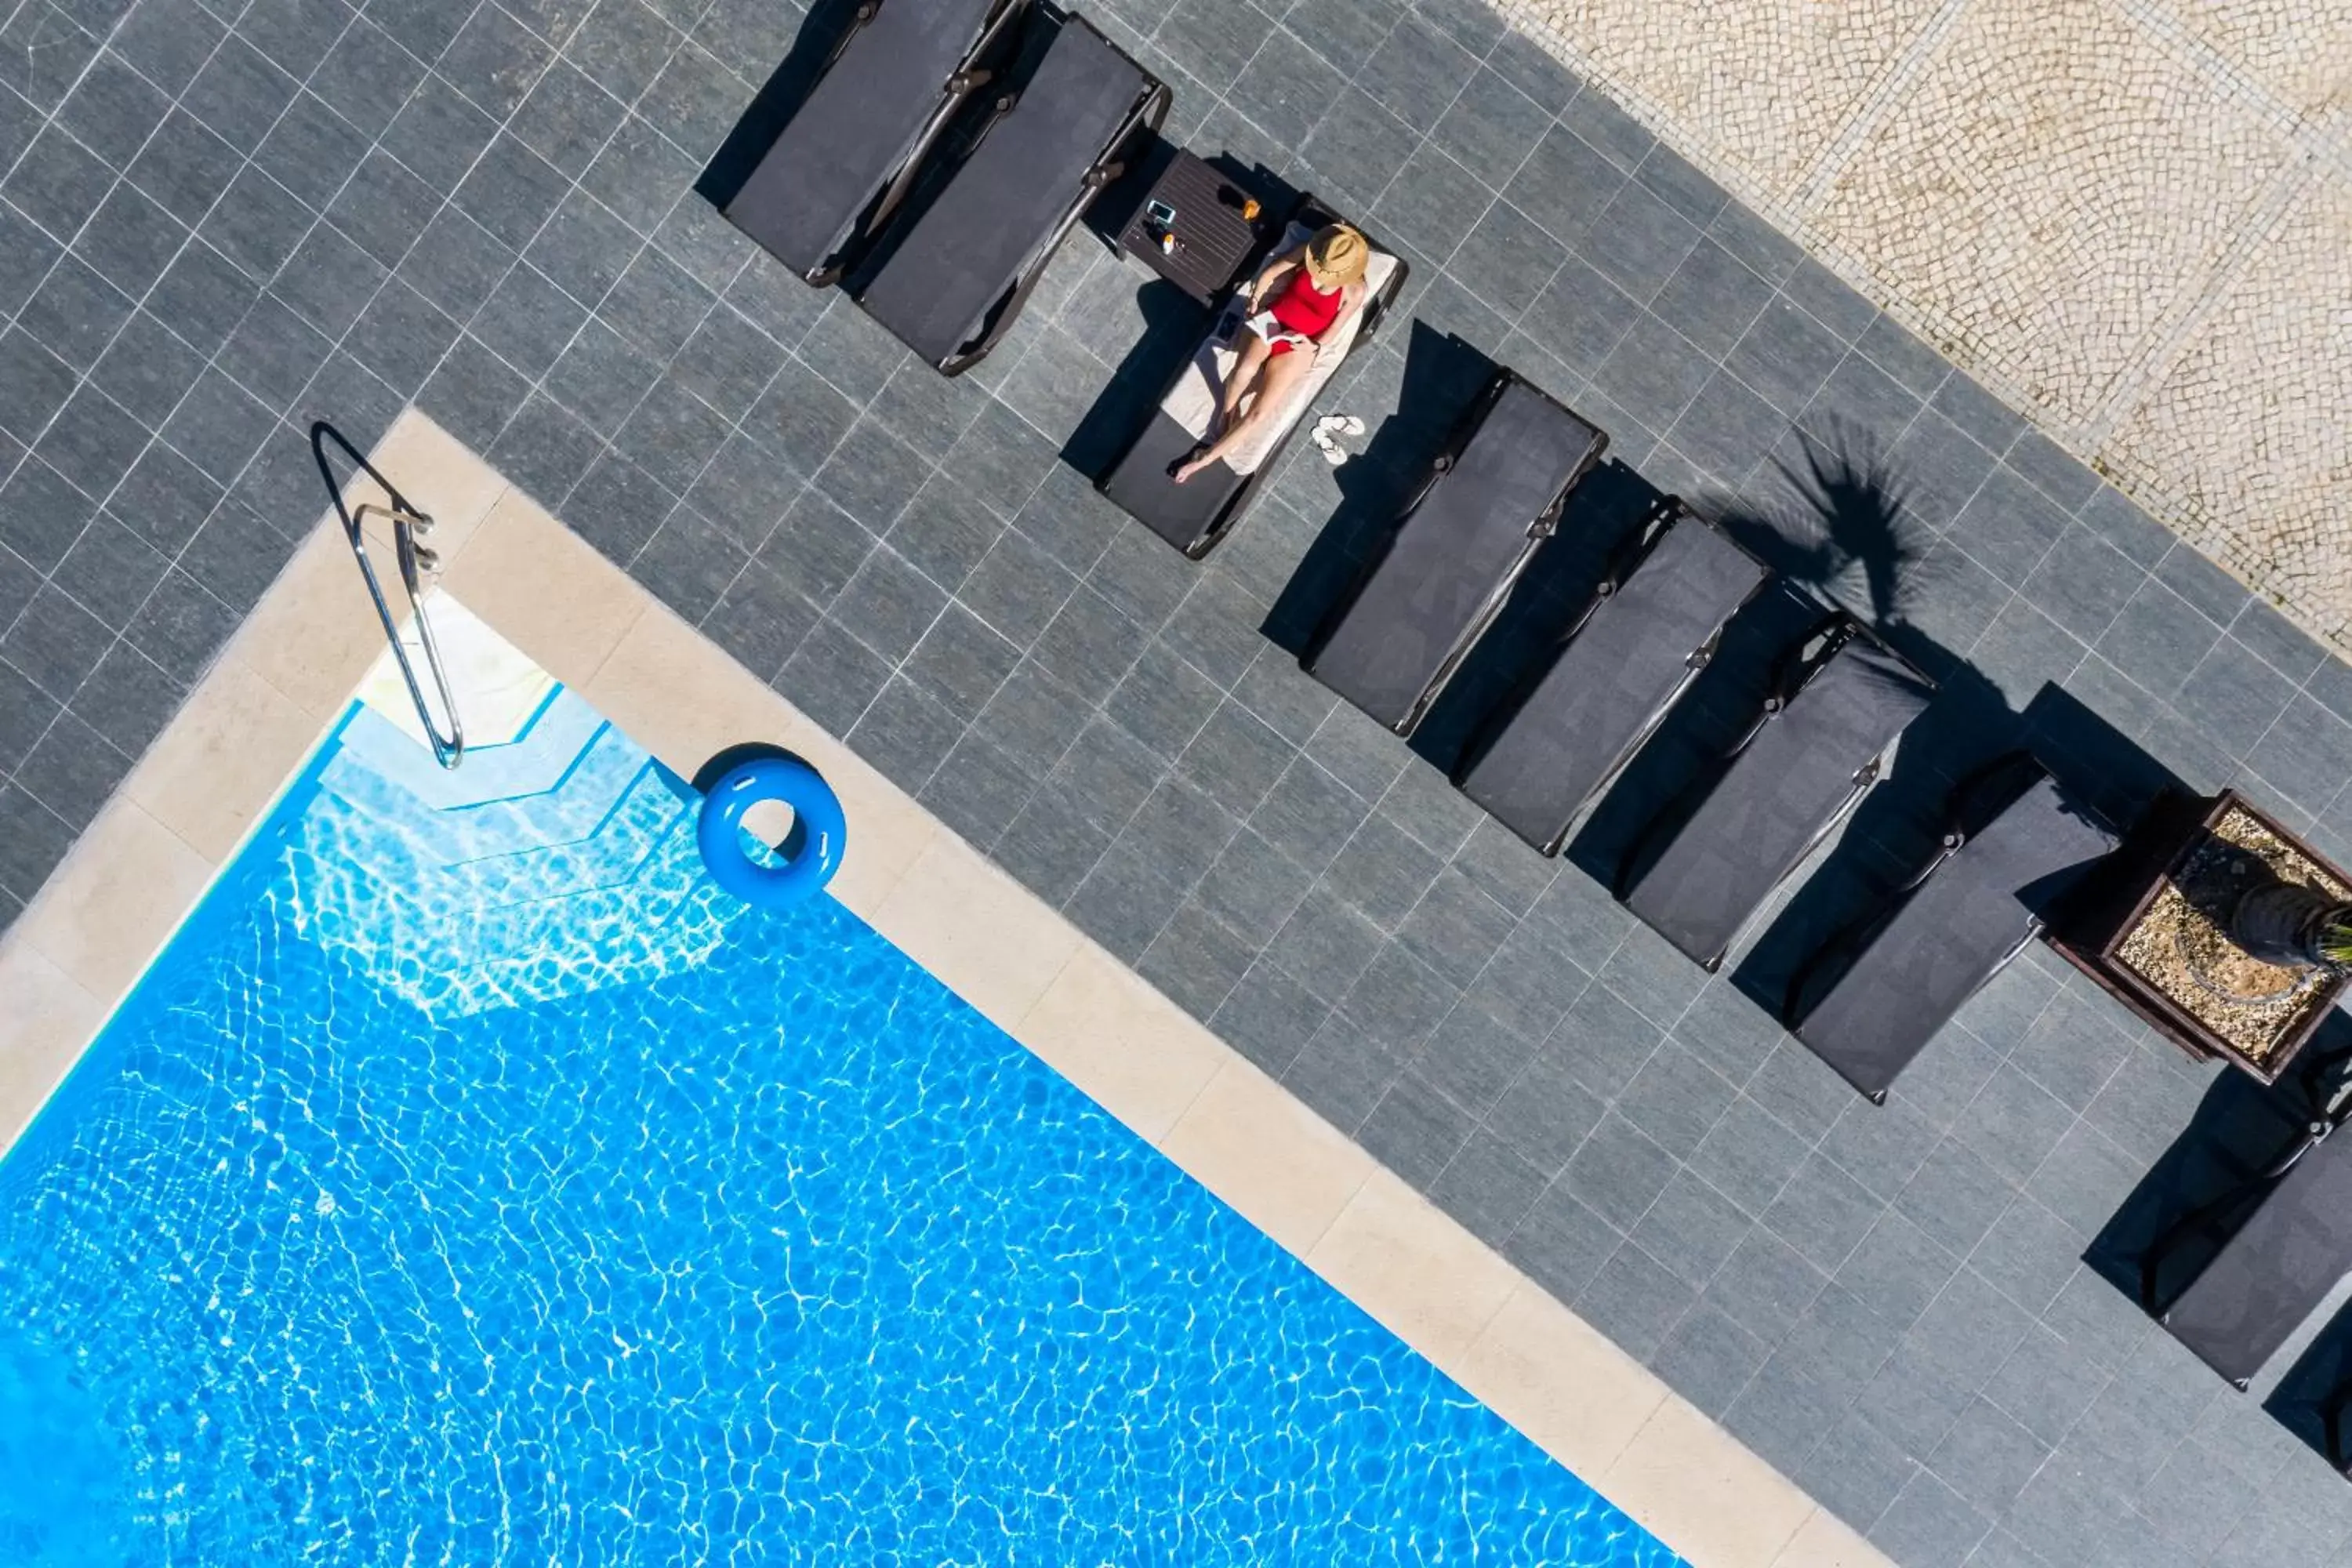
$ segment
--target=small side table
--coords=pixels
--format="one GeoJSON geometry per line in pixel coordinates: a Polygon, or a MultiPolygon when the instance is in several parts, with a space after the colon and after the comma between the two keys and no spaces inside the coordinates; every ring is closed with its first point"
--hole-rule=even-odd
{"type": "Polygon", "coordinates": [[[1261,197],[1238,184],[1188,151],[1178,149],[1120,233],[1119,246],[1202,304],[1212,304],[1231,287],[1265,245],[1278,233],[1278,219],[1261,197]],[[1148,216],[1155,202],[1175,209],[1171,230],[1178,241],[1172,254],[1164,250],[1148,216]],[[1262,205],[1255,221],[1243,218],[1244,204],[1255,199],[1262,205]]]}

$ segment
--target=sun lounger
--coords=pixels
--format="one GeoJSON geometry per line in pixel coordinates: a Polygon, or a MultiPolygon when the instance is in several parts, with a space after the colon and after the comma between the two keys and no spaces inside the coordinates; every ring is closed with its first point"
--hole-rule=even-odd
{"type": "Polygon", "coordinates": [[[2270,1168],[2239,1188],[2177,1222],[2143,1258],[2142,1300],[2176,1339],[2242,1390],[2352,1268],[2352,1137],[2340,1135],[2336,1119],[2318,1120],[2270,1168]],[[2210,1234],[2239,1215],[2244,1220],[2170,1306],[2158,1310],[2162,1267],[2186,1239],[2210,1234]]]}
{"type": "Polygon", "coordinates": [[[1318,680],[1401,735],[1411,734],[1481,634],[1493,623],[1538,547],[1555,531],[1567,493],[1597,462],[1607,442],[1604,434],[1507,369],[1496,375],[1460,422],[1427,479],[1373,552],[1351,596],[1333,616],[1302,662],[1318,680]]]}
{"type": "MultiPolygon", "coordinates": [[[[1373,242],[1366,271],[1366,300],[1358,314],[1334,326],[1317,346],[1315,365],[1291,393],[1287,407],[1248,445],[1178,486],[1171,471],[1205,439],[1222,386],[1236,362],[1248,279],[1236,286],[1192,357],[1176,372],[1155,411],[1097,487],[1104,495],[1192,559],[1204,557],[1238,522],[1301,422],[1351,352],[1370,339],[1404,283],[1409,268],[1373,242]]],[[[1276,249],[1285,251],[1303,244],[1323,226],[1341,219],[1310,205],[1304,205],[1276,249]]]]}
{"type": "Polygon", "coordinates": [[[729,220],[812,285],[829,285],[894,212],[944,128],[969,96],[992,79],[997,57],[1009,43],[1028,0],[867,0],[801,106],[723,210],[729,220]]]}
{"type": "Polygon", "coordinates": [[[1769,573],[1753,557],[1671,498],[1659,501],[1612,564],[1552,662],[1516,700],[1499,708],[1467,750],[1454,779],[1465,795],[1544,854],[1557,855],[1584,807],[1601,795],[1661,723],[1712,653],[1726,622],[1763,586],[1769,573]]]}
{"type": "Polygon", "coordinates": [[[931,188],[926,176],[928,200],[908,208],[885,237],[879,272],[862,286],[860,301],[873,317],[935,367],[952,376],[982,359],[1009,331],[1046,264],[1094,196],[1122,172],[1129,146],[1139,133],[1162,122],[1170,102],[1170,90],[1082,20],[1073,16],[1063,20],[1024,79],[1001,96],[971,150],[931,188]]]}
{"type": "Polygon", "coordinates": [[[1681,817],[1686,796],[1653,817],[1619,862],[1618,892],[1633,912],[1704,967],[1714,970],[1770,896],[1837,827],[1882,771],[1904,729],[1928,704],[1934,684],[1843,614],[1819,626],[1785,660],[1763,710],[1717,773],[1694,786],[1706,792],[1696,810],[1681,817]],[[1653,858],[1645,853],[1670,826],[1673,835],[1653,858]]]}
{"type": "Polygon", "coordinates": [[[1822,945],[1790,982],[1783,1012],[1799,1038],[1874,1102],[1882,1103],[1894,1081],[1967,1000],[2038,935],[2053,907],[2117,841],[2111,831],[2068,799],[2037,761],[2021,752],[2001,758],[1955,789],[1941,847],[1928,863],[1887,901],[1822,945]]]}

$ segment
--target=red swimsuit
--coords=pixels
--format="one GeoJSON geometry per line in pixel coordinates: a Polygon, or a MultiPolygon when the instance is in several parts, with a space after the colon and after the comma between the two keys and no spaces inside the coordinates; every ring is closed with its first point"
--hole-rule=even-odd
{"type": "MultiPolygon", "coordinates": [[[[1280,326],[1310,340],[1317,340],[1335,323],[1344,300],[1344,288],[1324,292],[1315,287],[1305,266],[1296,268],[1288,284],[1272,306],[1270,313],[1280,326]]],[[[1269,345],[1269,354],[1288,353],[1294,345],[1287,341],[1276,340],[1269,345]]]]}

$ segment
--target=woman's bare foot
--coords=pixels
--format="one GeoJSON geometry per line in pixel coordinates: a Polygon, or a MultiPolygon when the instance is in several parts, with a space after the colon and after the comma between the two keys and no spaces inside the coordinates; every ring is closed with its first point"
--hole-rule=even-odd
{"type": "Polygon", "coordinates": [[[1181,485],[1211,464],[1214,459],[1213,456],[1206,450],[1202,450],[1178,467],[1172,474],[1173,482],[1181,485]]]}

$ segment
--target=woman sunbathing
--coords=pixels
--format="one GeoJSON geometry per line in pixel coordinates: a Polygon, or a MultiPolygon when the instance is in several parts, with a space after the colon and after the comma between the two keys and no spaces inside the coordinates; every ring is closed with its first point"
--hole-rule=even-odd
{"type": "Polygon", "coordinates": [[[1369,248],[1362,234],[1347,225],[1330,225],[1302,245],[1272,258],[1252,282],[1246,296],[1246,320],[1239,358],[1222,388],[1217,411],[1204,442],[1172,471],[1173,481],[1181,484],[1250,439],[1265,420],[1281,416],[1293,388],[1313,365],[1317,343],[1362,306],[1369,248]]]}

